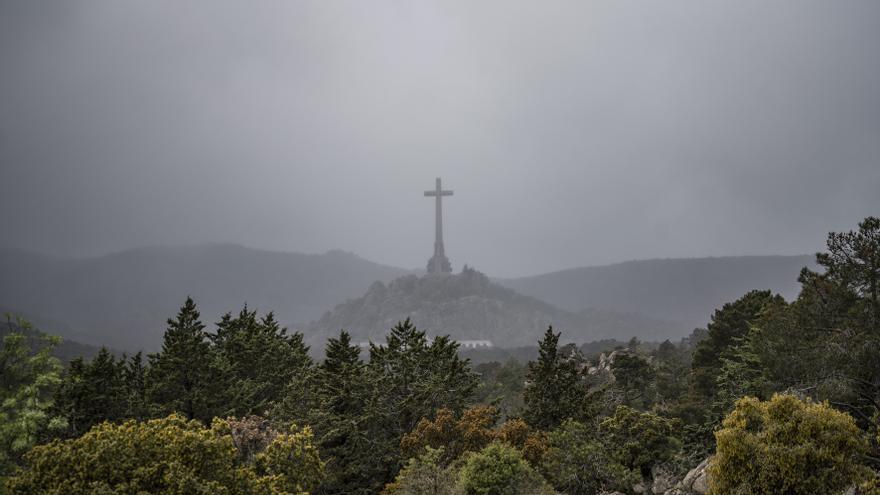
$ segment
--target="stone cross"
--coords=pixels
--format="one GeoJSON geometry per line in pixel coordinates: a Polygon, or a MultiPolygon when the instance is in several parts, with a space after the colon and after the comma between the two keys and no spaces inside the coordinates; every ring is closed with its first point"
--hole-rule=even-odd
{"type": "Polygon", "coordinates": [[[425,197],[435,197],[435,233],[434,254],[428,262],[427,268],[427,272],[432,274],[451,273],[451,265],[448,259],[445,255],[443,240],[442,217],[442,196],[453,196],[453,191],[442,189],[440,178],[436,178],[435,189],[424,193],[425,197]]]}

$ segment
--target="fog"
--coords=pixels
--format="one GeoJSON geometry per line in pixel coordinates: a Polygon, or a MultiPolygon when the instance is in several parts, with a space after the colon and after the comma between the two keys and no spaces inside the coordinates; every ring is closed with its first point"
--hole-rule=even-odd
{"type": "Polygon", "coordinates": [[[821,250],[827,231],[853,228],[862,217],[880,212],[880,3],[875,1],[471,2],[347,2],[7,1],[0,2],[0,223],[1,245],[65,256],[93,256],[137,246],[229,242],[282,251],[311,252],[342,249],[381,263],[422,268],[433,251],[433,200],[423,197],[438,175],[455,195],[444,200],[446,251],[457,272],[465,262],[495,276],[512,276],[640,258],[752,254],[797,254],[821,250]]]}

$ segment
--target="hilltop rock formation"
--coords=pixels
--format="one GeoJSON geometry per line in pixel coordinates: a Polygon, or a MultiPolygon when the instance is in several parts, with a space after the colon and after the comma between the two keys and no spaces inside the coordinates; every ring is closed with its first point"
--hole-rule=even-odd
{"type": "Polygon", "coordinates": [[[489,340],[497,347],[533,346],[549,324],[564,332],[566,341],[582,342],[614,337],[622,339],[635,335],[641,337],[678,333],[674,324],[635,315],[603,310],[588,310],[577,313],[562,310],[547,303],[493,283],[485,274],[466,267],[460,274],[441,276],[423,276],[409,275],[398,278],[387,284],[375,282],[362,297],[342,303],[306,328],[304,333],[313,345],[320,347],[325,339],[344,329],[351,333],[355,341],[382,341],[388,330],[396,323],[408,317],[430,335],[448,335],[457,340],[489,340]]]}

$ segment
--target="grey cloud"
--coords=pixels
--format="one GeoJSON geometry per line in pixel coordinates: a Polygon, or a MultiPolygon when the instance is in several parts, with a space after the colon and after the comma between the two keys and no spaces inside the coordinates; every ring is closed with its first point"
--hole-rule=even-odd
{"type": "Polygon", "coordinates": [[[67,255],[91,255],[142,245],[221,241],[310,253],[339,247],[383,263],[421,267],[432,252],[432,204],[420,195],[439,174],[457,194],[447,202],[447,250],[456,268],[467,262],[493,275],[514,275],[635,258],[760,253],[798,254],[819,249],[827,231],[851,228],[862,217],[880,212],[880,59],[880,5],[873,1],[477,2],[236,2],[110,1],[37,2],[24,0],[0,3],[0,159],[4,188],[0,203],[3,244],[67,255]]]}

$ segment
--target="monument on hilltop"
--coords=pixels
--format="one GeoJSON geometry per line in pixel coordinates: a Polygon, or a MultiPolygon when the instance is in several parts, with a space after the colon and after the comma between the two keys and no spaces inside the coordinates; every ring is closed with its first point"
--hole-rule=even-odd
{"type": "Polygon", "coordinates": [[[425,197],[435,197],[435,233],[434,254],[429,260],[427,266],[427,272],[430,274],[447,274],[452,272],[450,260],[446,256],[443,241],[442,216],[442,197],[454,195],[452,190],[443,190],[441,184],[441,179],[436,177],[435,189],[424,193],[425,197]]]}

